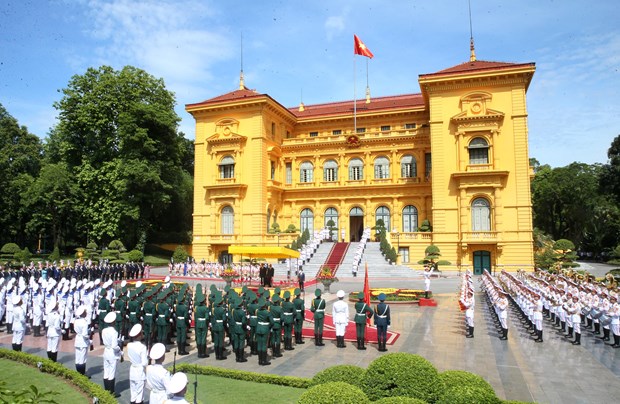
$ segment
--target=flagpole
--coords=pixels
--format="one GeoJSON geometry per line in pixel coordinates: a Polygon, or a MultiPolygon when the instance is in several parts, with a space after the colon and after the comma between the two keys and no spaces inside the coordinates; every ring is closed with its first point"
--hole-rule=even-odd
{"type": "Polygon", "coordinates": [[[355,134],[357,133],[356,122],[356,61],[355,52],[354,55],[354,95],[353,99],[354,107],[354,129],[353,134],[355,134]]]}

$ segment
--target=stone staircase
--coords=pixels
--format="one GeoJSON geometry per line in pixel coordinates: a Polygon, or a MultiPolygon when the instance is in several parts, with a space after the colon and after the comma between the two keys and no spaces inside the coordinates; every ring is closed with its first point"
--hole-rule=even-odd
{"type": "MultiPolygon", "coordinates": [[[[364,274],[365,263],[368,262],[368,269],[369,277],[376,278],[411,278],[420,276],[420,271],[416,271],[404,265],[392,265],[387,262],[380,251],[378,242],[368,242],[362,256],[357,276],[363,278],[364,274]]],[[[334,244],[333,242],[323,242],[319,247],[311,259],[303,267],[307,281],[314,278],[319,270],[325,263],[334,244]]],[[[350,244],[336,275],[339,279],[346,279],[353,278],[352,268],[355,254],[359,243],[355,242],[350,244]]],[[[286,264],[278,264],[274,266],[276,277],[286,277],[288,268],[286,264]]],[[[291,275],[295,280],[295,269],[293,266],[291,275]]]]}

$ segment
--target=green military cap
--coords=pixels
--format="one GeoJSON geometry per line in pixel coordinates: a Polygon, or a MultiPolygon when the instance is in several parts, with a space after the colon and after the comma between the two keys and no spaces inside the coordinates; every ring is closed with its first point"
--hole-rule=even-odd
{"type": "Polygon", "coordinates": [[[212,292],[218,289],[217,288],[215,285],[216,284],[211,284],[210,287],[210,291],[212,291],[212,292]]]}
{"type": "Polygon", "coordinates": [[[364,292],[359,292],[357,296],[357,298],[361,300],[362,299],[364,299],[365,295],[364,297],[364,292]]]}
{"type": "Polygon", "coordinates": [[[386,297],[387,296],[383,293],[381,293],[378,295],[378,299],[382,302],[385,301],[386,297]]]}
{"type": "Polygon", "coordinates": [[[281,291],[279,287],[276,287],[274,290],[274,294],[279,295],[280,295],[281,291]]]}
{"type": "Polygon", "coordinates": [[[247,293],[248,288],[247,285],[243,285],[242,289],[242,293],[247,293]]]}
{"type": "Polygon", "coordinates": [[[262,295],[263,294],[265,290],[263,286],[260,286],[258,289],[258,295],[262,295]]]}
{"type": "Polygon", "coordinates": [[[265,307],[267,303],[266,302],[263,298],[260,298],[258,301],[258,306],[261,308],[265,307]]]}
{"type": "Polygon", "coordinates": [[[131,291],[130,291],[129,295],[130,299],[136,298],[135,297],[138,292],[136,291],[138,290],[133,290],[131,291]]]}
{"type": "Polygon", "coordinates": [[[225,292],[229,292],[231,288],[230,285],[226,285],[224,288],[224,290],[225,292]]]}
{"type": "Polygon", "coordinates": [[[321,291],[320,289],[316,289],[315,291],[315,295],[316,297],[320,297],[321,295],[321,291]]]}
{"type": "Polygon", "coordinates": [[[195,290],[195,294],[198,295],[199,295],[203,294],[202,287],[202,286],[199,282],[196,286],[195,290]]]}
{"type": "Polygon", "coordinates": [[[288,291],[285,291],[283,295],[284,299],[289,299],[291,296],[290,291],[286,290],[288,291]]]}
{"type": "Polygon", "coordinates": [[[264,293],[263,291],[262,296],[266,299],[264,300],[268,300],[269,299],[271,295],[270,296],[270,291],[268,290],[264,290],[264,293]]]}
{"type": "Polygon", "coordinates": [[[279,303],[281,299],[280,299],[279,295],[275,294],[274,294],[272,298],[273,303],[279,303]]]}
{"type": "Polygon", "coordinates": [[[205,299],[204,295],[200,294],[201,295],[197,295],[195,299],[196,304],[199,304],[205,301],[205,299]]]}
{"type": "Polygon", "coordinates": [[[221,305],[223,302],[223,300],[221,296],[216,296],[215,303],[214,301],[215,305],[221,305]]]}
{"type": "Polygon", "coordinates": [[[301,294],[301,290],[299,288],[295,288],[294,292],[293,292],[295,296],[299,295],[301,294]]]}
{"type": "Polygon", "coordinates": [[[105,289],[101,289],[100,294],[100,296],[105,297],[107,293],[105,289]]]}

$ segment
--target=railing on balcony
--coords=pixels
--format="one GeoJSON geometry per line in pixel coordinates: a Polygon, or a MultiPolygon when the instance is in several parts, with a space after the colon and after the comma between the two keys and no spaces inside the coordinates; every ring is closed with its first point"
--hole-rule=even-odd
{"type": "Polygon", "coordinates": [[[478,241],[476,242],[485,241],[494,242],[498,240],[499,232],[495,231],[476,231],[474,232],[463,232],[462,235],[463,241],[478,241]]]}
{"type": "Polygon", "coordinates": [[[492,164],[471,164],[467,166],[467,170],[468,172],[485,171],[489,171],[493,169],[492,164]]]}
{"type": "Polygon", "coordinates": [[[229,184],[233,184],[236,183],[236,178],[217,178],[216,180],[216,184],[221,185],[229,184]]]}
{"type": "Polygon", "coordinates": [[[414,240],[427,242],[431,241],[432,237],[432,233],[428,232],[410,232],[398,233],[398,234],[390,232],[391,239],[391,243],[396,243],[406,241],[412,241],[414,240]]]}

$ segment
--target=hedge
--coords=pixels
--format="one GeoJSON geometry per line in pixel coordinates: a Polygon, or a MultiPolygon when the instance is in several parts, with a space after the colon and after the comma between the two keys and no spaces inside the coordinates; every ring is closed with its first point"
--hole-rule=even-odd
{"type": "Polygon", "coordinates": [[[255,373],[247,371],[220,368],[209,366],[203,366],[187,364],[176,364],[176,372],[182,371],[189,374],[208,375],[247,381],[261,383],[265,383],[305,389],[311,386],[311,379],[289,376],[283,376],[268,374],[255,373]]]}
{"type": "Polygon", "coordinates": [[[350,384],[359,388],[363,388],[363,381],[366,370],[360,367],[352,365],[338,365],[327,368],[318,373],[312,378],[311,383],[312,386],[333,382],[344,382],[350,384]]]}
{"type": "Polygon", "coordinates": [[[492,386],[480,376],[472,373],[460,370],[448,370],[439,374],[439,377],[445,385],[446,390],[459,386],[466,386],[484,389],[495,395],[495,392],[492,386]]]}
{"type": "Polygon", "coordinates": [[[332,382],[314,386],[303,393],[298,401],[298,404],[359,404],[370,403],[370,401],[363,391],[357,387],[344,382],[332,382]]]}
{"type": "Polygon", "coordinates": [[[469,385],[463,385],[461,386],[455,386],[445,391],[445,392],[437,404],[499,404],[501,401],[496,396],[494,392],[489,392],[486,388],[467,386],[469,385]]]}
{"type": "Polygon", "coordinates": [[[423,400],[415,398],[399,396],[394,397],[386,397],[373,402],[373,404],[427,404],[427,402],[423,400]]]}
{"type": "Polygon", "coordinates": [[[416,398],[432,403],[443,395],[445,388],[434,366],[426,359],[418,355],[406,353],[390,353],[377,358],[369,366],[364,377],[364,391],[371,400],[377,400],[384,397],[401,396],[416,398]]]}
{"type": "Polygon", "coordinates": [[[101,386],[91,381],[86,376],[82,375],[76,371],[67,368],[61,364],[41,357],[23,352],[19,352],[6,349],[0,347],[0,358],[3,358],[33,367],[38,367],[38,363],[41,363],[40,371],[65,379],[69,383],[91,397],[97,397],[100,404],[116,404],[117,400],[107,391],[101,386]]]}

